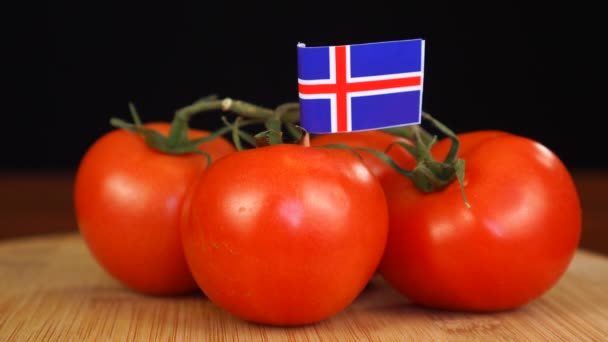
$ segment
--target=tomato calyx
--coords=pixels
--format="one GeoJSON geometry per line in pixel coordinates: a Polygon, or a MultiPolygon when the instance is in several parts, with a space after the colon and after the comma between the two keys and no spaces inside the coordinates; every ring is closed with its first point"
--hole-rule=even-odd
{"type": "Polygon", "coordinates": [[[154,149],[164,153],[177,155],[191,153],[203,154],[207,158],[208,164],[210,161],[210,156],[206,153],[197,149],[196,146],[202,142],[192,142],[187,139],[187,127],[184,133],[174,137],[173,138],[165,136],[157,131],[144,126],[137,112],[133,103],[129,103],[130,112],[133,119],[133,124],[117,118],[111,118],[110,123],[114,127],[124,129],[134,133],[140,135],[148,146],[154,149]]]}
{"type": "MultiPolygon", "coordinates": [[[[226,98],[222,100],[218,100],[214,103],[223,111],[229,111],[237,114],[237,117],[231,124],[225,116],[221,118],[226,126],[219,130],[229,129],[232,133],[232,139],[235,146],[239,151],[244,149],[241,140],[244,140],[253,147],[260,147],[284,143],[283,127],[293,139],[295,143],[299,143],[305,135],[305,130],[296,124],[299,120],[299,103],[295,102],[290,102],[284,103],[273,109],[260,106],[240,100],[235,100],[230,98],[226,98]],[[265,130],[256,134],[253,136],[239,129],[246,124],[262,123],[265,128],[265,130]],[[243,119],[248,117],[248,121],[243,119]]],[[[209,110],[206,108],[202,108],[195,103],[188,110],[193,111],[209,110]]]]}
{"type": "Polygon", "coordinates": [[[295,122],[299,121],[299,103],[295,102],[288,102],[280,105],[275,108],[270,115],[267,116],[264,122],[265,130],[255,135],[255,147],[262,147],[272,145],[280,144],[284,143],[283,127],[286,129],[290,136],[294,139],[293,143],[299,143],[308,134],[302,127],[295,124],[295,122]]]}
{"type": "Polygon", "coordinates": [[[398,141],[390,144],[383,152],[370,148],[355,148],[342,144],[335,144],[323,145],[317,147],[338,148],[347,149],[358,155],[358,151],[364,151],[374,155],[387,164],[402,176],[409,178],[416,188],[425,193],[441,191],[455,180],[459,182],[463,200],[466,206],[471,207],[466,197],[464,186],[465,160],[457,158],[460,142],[455,133],[446,126],[427,113],[423,112],[423,118],[429,121],[451,140],[452,144],[448,153],[443,161],[438,161],[432,156],[431,149],[437,140],[437,136],[432,136],[425,130],[417,126],[406,132],[402,131],[393,134],[408,138],[412,143],[398,141]],[[404,169],[393,160],[388,154],[390,150],[396,147],[404,149],[416,159],[416,166],[411,170],[404,169]]]}
{"type": "MultiPolygon", "coordinates": [[[[273,145],[286,143],[283,140],[283,132],[270,129],[259,133],[254,136],[256,144],[254,145],[257,147],[263,147],[273,145]]],[[[310,136],[309,132],[302,127],[294,124],[295,133],[291,134],[294,140],[289,143],[300,145],[306,147],[310,147],[310,136]]]]}
{"type": "Polygon", "coordinates": [[[439,191],[446,187],[455,180],[459,182],[463,200],[466,206],[471,208],[465,194],[464,185],[465,161],[457,156],[460,145],[460,141],[454,132],[442,123],[424,111],[422,114],[423,118],[431,122],[437,129],[448,137],[451,141],[450,149],[443,161],[438,161],[432,156],[431,151],[432,146],[436,143],[437,137],[433,136],[430,142],[425,142],[423,137],[419,134],[415,134],[415,142],[414,146],[401,142],[396,142],[392,144],[387,148],[386,152],[395,145],[405,149],[416,159],[417,163],[413,170],[406,172],[402,169],[393,167],[399,173],[410,178],[416,188],[425,193],[439,191]]]}
{"type": "MultiPolygon", "coordinates": [[[[220,110],[226,111],[232,108],[226,101],[231,99],[218,100],[216,95],[211,95],[206,97],[202,98],[190,105],[177,110],[171,123],[171,127],[168,135],[166,136],[154,130],[144,126],[133,103],[129,102],[129,110],[134,123],[130,123],[118,118],[111,118],[110,123],[113,127],[125,129],[141,136],[149,147],[166,154],[177,155],[192,153],[204,155],[208,163],[212,162],[210,156],[206,152],[199,150],[198,145],[210,141],[231,131],[236,132],[242,137],[253,143],[253,139],[248,136],[237,128],[244,126],[263,122],[263,120],[254,116],[254,119],[244,120],[238,117],[234,124],[229,124],[223,116],[222,118],[227,125],[207,136],[191,140],[188,138],[189,122],[192,116],[199,113],[207,111],[220,110]]],[[[244,109],[239,107],[237,103],[237,109],[243,111],[244,109]]]]}

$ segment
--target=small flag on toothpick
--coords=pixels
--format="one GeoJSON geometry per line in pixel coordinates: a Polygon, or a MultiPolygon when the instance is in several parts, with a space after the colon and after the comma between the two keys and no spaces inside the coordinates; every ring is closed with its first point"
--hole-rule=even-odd
{"type": "Polygon", "coordinates": [[[406,40],[338,46],[306,47],[303,43],[298,44],[298,76],[300,107],[300,120],[302,127],[312,133],[344,132],[376,129],[420,123],[422,99],[425,41],[421,39],[406,40]]]}

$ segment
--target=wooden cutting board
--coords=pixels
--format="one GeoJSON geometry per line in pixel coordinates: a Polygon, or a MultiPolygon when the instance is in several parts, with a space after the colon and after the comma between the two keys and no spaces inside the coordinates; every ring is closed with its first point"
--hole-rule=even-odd
{"type": "Polygon", "coordinates": [[[7,240],[0,243],[0,341],[292,341],[578,341],[608,341],[608,257],[580,250],[566,274],[554,288],[533,303],[512,311],[488,314],[455,313],[424,309],[413,305],[386,286],[381,279],[375,279],[353,304],[337,315],[317,324],[293,328],[271,327],[244,322],[221,310],[200,294],[178,297],[159,298],[141,295],[128,290],[109,277],[93,260],[79,235],[72,233],[61,235],[7,240]]]}

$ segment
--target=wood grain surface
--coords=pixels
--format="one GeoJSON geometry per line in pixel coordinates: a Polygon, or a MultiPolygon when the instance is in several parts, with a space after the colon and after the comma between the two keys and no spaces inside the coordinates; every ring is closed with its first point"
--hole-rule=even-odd
{"type": "Polygon", "coordinates": [[[108,276],[92,258],[79,235],[75,232],[0,241],[0,341],[473,341],[608,341],[608,258],[588,251],[579,251],[567,272],[557,285],[539,299],[518,309],[500,313],[480,314],[449,312],[424,309],[413,305],[386,286],[380,278],[376,278],[354,303],[336,316],[316,324],[292,328],[273,327],[253,324],[240,320],[221,310],[201,294],[177,297],[153,297],[141,295],[128,290],[108,276]]]}

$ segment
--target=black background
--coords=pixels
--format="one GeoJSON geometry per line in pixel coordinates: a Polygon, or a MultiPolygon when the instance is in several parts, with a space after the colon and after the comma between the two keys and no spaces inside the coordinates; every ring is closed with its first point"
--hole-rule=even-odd
{"type": "MultiPolygon", "coordinates": [[[[3,136],[9,146],[0,160],[0,170],[74,170],[85,151],[95,140],[110,129],[109,117],[128,118],[127,102],[134,101],[144,121],[171,120],[174,110],[211,93],[244,100],[270,107],[297,100],[296,43],[303,42],[309,46],[334,45],[417,38],[426,39],[426,54],[423,108],[458,132],[479,129],[502,129],[538,140],[554,151],[571,168],[606,168],[608,164],[600,149],[605,147],[602,127],[598,122],[604,115],[605,79],[598,74],[603,60],[600,54],[604,40],[600,38],[597,9],[568,5],[535,6],[504,3],[481,6],[445,5],[434,2],[401,2],[397,5],[364,2],[358,7],[310,3],[214,2],[181,2],[141,3],[65,4],[59,1],[48,5],[46,17],[30,30],[33,37],[42,40],[34,53],[25,53],[20,66],[26,63],[35,80],[22,80],[20,84],[26,93],[17,111],[6,115],[11,118],[3,136]]],[[[219,114],[193,120],[193,126],[212,129],[220,123],[219,114]]],[[[27,39],[18,39],[21,50],[29,52],[27,39]]]]}

